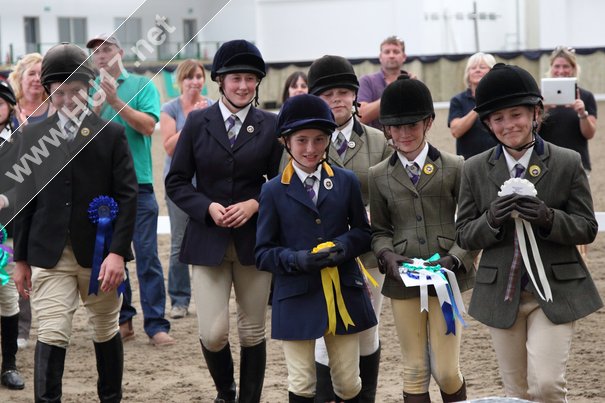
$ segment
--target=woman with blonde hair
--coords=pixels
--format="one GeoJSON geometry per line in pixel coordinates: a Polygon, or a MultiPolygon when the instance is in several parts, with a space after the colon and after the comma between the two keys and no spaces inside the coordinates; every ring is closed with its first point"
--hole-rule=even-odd
{"type": "MultiPolygon", "coordinates": [[[[179,64],[175,72],[177,85],[180,91],[180,96],[166,103],[162,107],[160,117],[160,129],[166,154],[164,170],[164,179],[168,173],[172,161],[172,157],[181,131],[189,112],[198,109],[203,109],[215,103],[201,94],[205,83],[205,70],[202,62],[192,59],[186,59],[179,64]]],[[[170,315],[172,319],[182,318],[188,314],[188,309],[191,297],[191,289],[189,269],[188,265],[179,261],[179,253],[187,222],[188,216],[167,197],[165,197],[171,226],[171,246],[169,263],[168,290],[172,306],[170,315]]]]}
{"type": "Polygon", "coordinates": [[[495,140],[488,134],[478,118],[478,114],[474,111],[475,103],[475,90],[480,80],[493,66],[496,62],[494,56],[486,53],[479,52],[472,55],[467,62],[464,74],[464,83],[467,89],[451,98],[448,122],[452,135],[456,140],[456,153],[467,159],[496,145],[495,140]]]}
{"type": "Polygon", "coordinates": [[[40,82],[42,55],[38,53],[30,53],[21,58],[9,75],[8,80],[14,90],[17,102],[15,109],[13,124],[16,127],[23,124],[40,122],[54,113],[54,109],[48,100],[48,96],[40,82]]]}
{"type": "MultiPolygon", "coordinates": [[[[545,105],[547,116],[540,128],[539,134],[543,139],[559,146],[577,151],[581,156],[584,169],[590,174],[591,164],[588,149],[588,141],[596,135],[597,105],[594,96],[591,92],[578,86],[575,102],[569,105],[545,105]]],[[[550,67],[548,73],[548,77],[579,77],[580,67],[577,63],[575,49],[559,45],[550,55],[550,67]]]]}

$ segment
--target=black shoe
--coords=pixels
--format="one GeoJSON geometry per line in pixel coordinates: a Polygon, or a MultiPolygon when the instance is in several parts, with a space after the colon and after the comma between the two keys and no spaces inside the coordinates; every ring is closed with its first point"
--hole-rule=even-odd
{"type": "Polygon", "coordinates": [[[5,386],[9,389],[18,390],[24,389],[25,384],[18,370],[14,369],[6,370],[6,371],[2,372],[1,377],[1,384],[5,386]]]}

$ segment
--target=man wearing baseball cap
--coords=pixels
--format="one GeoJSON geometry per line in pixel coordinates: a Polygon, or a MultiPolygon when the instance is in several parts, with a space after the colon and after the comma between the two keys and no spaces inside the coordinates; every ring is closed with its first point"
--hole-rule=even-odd
{"type": "MultiPolygon", "coordinates": [[[[148,78],[125,71],[121,62],[124,52],[117,38],[106,33],[102,33],[89,40],[86,46],[93,51],[92,58],[95,65],[100,71],[96,81],[93,103],[94,109],[100,117],[124,125],[128,141],[133,158],[139,186],[137,213],[133,242],[135,251],[137,274],[139,281],[140,298],[144,316],[144,329],[152,345],[161,346],[175,344],[174,339],[168,335],[170,324],[165,317],[165,304],[166,296],[162,266],[158,256],[157,243],[157,229],[158,205],[154,194],[151,149],[151,138],[160,115],[160,99],[158,90],[148,78]]],[[[127,279],[127,287],[120,315],[120,331],[124,341],[134,338],[132,318],[137,312],[131,303],[131,290],[130,283],[127,279]]]]}

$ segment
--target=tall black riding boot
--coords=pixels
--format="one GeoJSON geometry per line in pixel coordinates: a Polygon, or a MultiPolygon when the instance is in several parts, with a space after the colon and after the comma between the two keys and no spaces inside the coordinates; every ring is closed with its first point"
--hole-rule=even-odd
{"type": "Polygon", "coordinates": [[[221,350],[217,352],[212,352],[205,348],[200,339],[203,354],[207,364],[208,369],[214,381],[218,394],[214,401],[216,403],[236,403],[236,385],[234,379],[234,371],[232,358],[229,343],[221,350]]]}
{"type": "Polygon", "coordinates": [[[465,380],[464,379],[462,385],[459,390],[452,394],[448,394],[442,391],[440,391],[444,403],[457,402],[464,401],[467,399],[466,386],[465,380]]]}
{"type": "Polygon", "coordinates": [[[18,314],[8,317],[4,316],[0,317],[0,339],[2,358],[2,362],[0,374],[1,384],[11,389],[15,389],[17,390],[24,389],[24,381],[16,367],[16,354],[18,350],[17,340],[18,336],[18,314]]]}
{"type": "Polygon", "coordinates": [[[312,403],[314,402],[314,398],[311,397],[309,398],[296,395],[294,393],[290,392],[289,393],[289,398],[288,402],[291,403],[312,403]]]}
{"type": "Polygon", "coordinates": [[[379,344],[377,351],[368,356],[361,356],[359,364],[360,372],[360,376],[362,383],[362,388],[359,395],[359,403],[374,403],[376,394],[380,360],[381,348],[379,344]]]}
{"type": "Polygon", "coordinates": [[[329,366],[324,365],[318,362],[315,362],[316,372],[316,395],[314,401],[316,403],[322,403],[335,401],[336,398],[334,393],[331,379],[330,370],[329,366]]]}
{"type": "Polygon", "coordinates": [[[119,403],[122,398],[123,357],[123,346],[120,334],[116,333],[114,337],[108,341],[101,343],[94,343],[96,358],[98,376],[97,389],[99,399],[101,403],[119,403]]]}
{"type": "Polygon", "coordinates": [[[66,349],[60,347],[54,346],[38,341],[35,350],[34,377],[34,394],[36,403],[56,403],[61,402],[62,392],[62,378],[66,353],[66,349]]]}
{"type": "Polygon", "coordinates": [[[249,347],[242,347],[240,354],[240,378],[239,403],[260,403],[264,380],[266,364],[266,341],[264,341],[255,346],[249,347]]]}

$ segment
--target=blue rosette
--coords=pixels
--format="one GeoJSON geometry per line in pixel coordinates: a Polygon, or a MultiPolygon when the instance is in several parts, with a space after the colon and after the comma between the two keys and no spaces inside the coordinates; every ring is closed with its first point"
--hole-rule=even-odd
{"type": "Polygon", "coordinates": [[[5,268],[12,260],[13,250],[8,246],[4,244],[8,237],[7,232],[4,226],[0,223],[0,286],[6,285],[10,280],[10,275],[6,272],[5,268]]]}
{"type": "MultiPolygon", "coordinates": [[[[109,252],[113,230],[112,223],[118,215],[119,210],[118,205],[112,197],[102,195],[93,199],[88,208],[88,215],[89,219],[92,223],[97,225],[97,229],[91,276],[89,286],[88,295],[94,294],[98,295],[99,285],[98,278],[100,273],[101,265],[105,257],[109,252]]],[[[125,287],[124,282],[117,288],[118,295],[123,294],[125,287]]]]}

